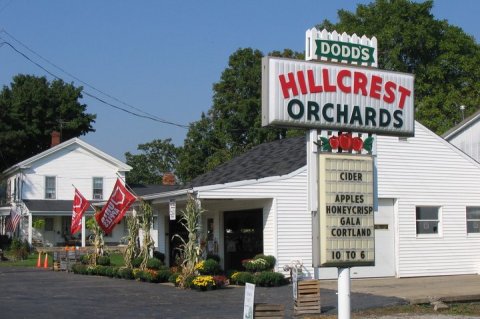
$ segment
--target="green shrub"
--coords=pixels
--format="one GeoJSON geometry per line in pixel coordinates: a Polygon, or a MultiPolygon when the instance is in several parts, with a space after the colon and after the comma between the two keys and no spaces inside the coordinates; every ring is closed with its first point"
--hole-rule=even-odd
{"type": "Polygon", "coordinates": [[[176,281],[178,277],[181,274],[177,272],[173,272],[175,273],[171,273],[171,274],[168,278],[168,282],[169,282],[176,285],[176,281]]]}
{"type": "Polygon", "coordinates": [[[143,258],[141,257],[137,257],[132,260],[132,267],[135,268],[139,268],[143,260],[143,258]]]}
{"type": "Polygon", "coordinates": [[[168,269],[163,269],[158,271],[158,282],[162,283],[165,282],[169,282],[170,280],[171,275],[172,277],[172,272],[168,269]]]}
{"type": "Polygon", "coordinates": [[[27,259],[30,251],[30,247],[29,242],[25,240],[23,241],[17,238],[13,238],[11,243],[10,245],[10,249],[13,259],[17,261],[19,260],[23,260],[27,259]]]}
{"type": "Polygon", "coordinates": [[[249,272],[237,272],[232,274],[231,279],[232,283],[239,285],[245,285],[245,283],[255,283],[255,279],[253,274],[249,272]]]}
{"type": "Polygon", "coordinates": [[[136,268],[137,269],[133,269],[133,278],[140,281],[146,281],[146,272],[140,269],[136,268]]]}
{"type": "Polygon", "coordinates": [[[117,267],[109,266],[105,269],[105,275],[112,278],[117,276],[118,269],[117,267]]]}
{"type": "Polygon", "coordinates": [[[110,258],[107,256],[99,256],[97,260],[97,264],[103,266],[110,266],[110,258]]]}
{"type": "Polygon", "coordinates": [[[216,275],[220,273],[221,273],[222,270],[219,264],[216,260],[212,259],[208,259],[204,261],[203,266],[201,270],[199,269],[200,274],[203,275],[216,275]]]}
{"type": "Polygon", "coordinates": [[[148,269],[152,269],[157,270],[161,268],[163,264],[160,259],[155,258],[151,258],[147,260],[147,267],[148,269]]]}
{"type": "Polygon", "coordinates": [[[263,272],[257,273],[254,278],[255,284],[262,287],[274,287],[283,285],[287,283],[287,280],[286,280],[284,275],[283,274],[271,271],[265,271],[263,272]]]}
{"type": "Polygon", "coordinates": [[[71,269],[73,273],[78,274],[84,275],[87,274],[87,266],[82,263],[76,263],[72,265],[71,269]]]}
{"type": "Polygon", "coordinates": [[[275,257],[271,255],[267,255],[259,254],[254,257],[254,260],[257,259],[261,258],[265,260],[266,261],[268,265],[267,266],[268,268],[266,269],[270,270],[274,268],[276,263],[276,259],[275,257]]]}
{"type": "Polygon", "coordinates": [[[130,268],[124,267],[122,267],[118,269],[117,275],[119,278],[128,279],[133,279],[133,270],[130,268]]]}
{"type": "Polygon", "coordinates": [[[91,256],[90,254],[85,254],[80,257],[80,262],[85,265],[86,265],[90,264],[90,260],[91,256]]]}
{"type": "Polygon", "coordinates": [[[165,260],[165,254],[161,252],[157,251],[154,251],[153,254],[153,258],[155,258],[159,260],[164,264],[165,260]]]}

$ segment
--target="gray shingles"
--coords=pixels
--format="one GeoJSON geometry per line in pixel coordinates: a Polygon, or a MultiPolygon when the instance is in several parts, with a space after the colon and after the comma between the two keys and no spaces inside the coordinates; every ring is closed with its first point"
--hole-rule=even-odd
{"type": "Polygon", "coordinates": [[[293,138],[285,139],[262,144],[255,147],[243,154],[217,167],[211,171],[199,176],[188,183],[188,187],[195,187],[222,184],[245,180],[252,180],[274,176],[280,176],[288,174],[306,165],[306,147],[305,136],[293,138]]]}

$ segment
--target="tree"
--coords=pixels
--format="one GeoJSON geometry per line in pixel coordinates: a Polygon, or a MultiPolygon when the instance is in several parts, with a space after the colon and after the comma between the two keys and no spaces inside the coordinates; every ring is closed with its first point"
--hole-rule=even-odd
{"type": "Polygon", "coordinates": [[[12,165],[43,151],[49,148],[51,144],[51,131],[60,131],[64,140],[70,139],[94,131],[91,124],[95,122],[96,115],[85,113],[86,105],[79,102],[82,97],[82,87],[77,88],[60,80],[47,81],[46,77],[38,77],[30,75],[16,75],[9,88],[5,85],[0,93],[0,169],[6,169],[12,165]]]}
{"type": "Polygon", "coordinates": [[[168,172],[174,172],[178,161],[178,153],[179,151],[175,145],[171,143],[171,139],[169,138],[164,140],[156,139],[148,143],[138,145],[137,149],[143,153],[133,155],[129,152],[125,152],[126,161],[128,165],[132,166],[132,170],[127,175],[127,184],[162,184],[163,175],[168,172]]]}
{"type": "Polygon", "coordinates": [[[338,10],[339,22],[334,24],[326,20],[316,28],[359,35],[376,36],[378,40],[378,56],[379,68],[411,73],[415,74],[415,93],[416,119],[437,133],[441,134],[462,120],[460,105],[466,105],[466,115],[474,113],[480,105],[480,48],[472,36],[465,34],[463,30],[455,26],[450,25],[444,20],[436,20],[431,13],[433,1],[427,1],[420,3],[407,0],[378,0],[366,5],[358,5],[355,13],[342,10],[338,10]]]}
{"type": "MultiPolygon", "coordinates": [[[[191,124],[180,155],[178,173],[182,180],[189,180],[219,165],[259,144],[286,137],[289,131],[284,129],[265,128],[261,126],[261,60],[263,55],[260,51],[247,48],[238,50],[230,56],[228,66],[222,73],[220,81],[213,85],[213,105],[208,112],[208,115],[202,114],[202,118],[197,122],[191,124]]],[[[282,52],[276,51],[270,55],[303,59],[303,55],[287,49],[282,52]]],[[[290,131],[299,134],[295,129],[290,131]]]]}

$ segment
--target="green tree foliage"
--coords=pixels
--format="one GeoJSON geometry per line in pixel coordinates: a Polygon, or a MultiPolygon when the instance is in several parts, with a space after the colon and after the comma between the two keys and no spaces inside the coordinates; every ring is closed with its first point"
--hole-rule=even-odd
{"type": "Polygon", "coordinates": [[[138,145],[137,149],[142,152],[139,154],[132,154],[129,152],[125,153],[126,161],[128,165],[132,166],[132,170],[127,175],[127,184],[162,184],[162,180],[164,173],[170,172],[174,172],[178,161],[178,148],[172,143],[170,138],[164,140],[156,139],[148,143],[138,145]]]}
{"type": "MultiPolygon", "coordinates": [[[[278,139],[285,138],[288,134],[286,129],[262,128],[261,123],[261,61],[263,54],[259,51],[248,48],[238,50],[230,56],[228,66],[222,73],[219,81],[213,85],[213,104],[207,115],[203,114],[200,120],[191,124],[181,152],[179,158],[178,175],[184,181],[189,180],[219,165],[259,144],[278,139]]],[[[282,52],[276,51],[269,54],[274,56],[303,59],[303,55],[288,49],[282,52]]],[[[299,134],[292,130],[290,134],[299,134]]]]}
{"type": "Polygon", "coordinates": [[[355,33],[360,36],[364,34],[369,37],[376,36],[378,40],[379,52],[378,56],[379,68],[411,73],[415,73],[415,95],[416,119],[437,133],[441,134],[462,120],[460,105],[466,105],[466,115],[474,113],[480,105],[480,48],[472,36],[467,35],[463,30],[450,24],[445,20],[436,20],[431,13],[433,1],[417,2],[406,0],[378,0],[366,5],[358,5],[355,13],[343,10],[338,11],[339,22],[334,24],[326,20],[316,28],[321,29],[325,28],[329,31],[345,32],[349,34],[355,33]]]}
{"type": "Polygon", "coordinates": [[[46,77],[38,77],[30,75],[16,75],[9,88],[5,85],[0,93],[0,138],[1,152],[0,169],[5,169],[12,165],[43,151],[49,148],[51,144],[51,132],[55,130],[62,132],[62,141],[94,131],[92,125],[97,115],[85,113],[86,105],[79,102],[82,97],[82,88],[77,88],[60,80],[47,81],[46,77]]]}

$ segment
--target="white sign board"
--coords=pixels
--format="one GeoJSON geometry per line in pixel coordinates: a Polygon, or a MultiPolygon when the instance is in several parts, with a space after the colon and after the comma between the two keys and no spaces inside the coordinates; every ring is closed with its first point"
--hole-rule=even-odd
{"type": "Polygon", "coordinates": [[[243,319],[253,319],[254,317],[254,301],[255,285],[250,283],[245,283],[245,287],[244,310],[243,319]]]}
{"type": "Polygon", "coordinates": [[[169,212],[170,220],[175,220],[176,218],[176,203],[175,199],[170,199],[169,204],[169,212]]]}
{"type": "Polygon", "coordinates": [[[374,234],[374,188],[373,157],[368,155],[361,155],[321,153],[319,157],[319,201],[320,223],[320,266],[331,267],[329,266],[340,267],[365,266],[374,265],[375,261],[374,234]]]}
{"type": "Polygon", "coordinates": [[[269,57],[264,57],[262,61],[262,126],[298,127],[357,132],[374,133],[395,136],[414,136],[414,77],[410,74],[380,70],[373,68],[323,62],[315,62],[269,57]]]}

